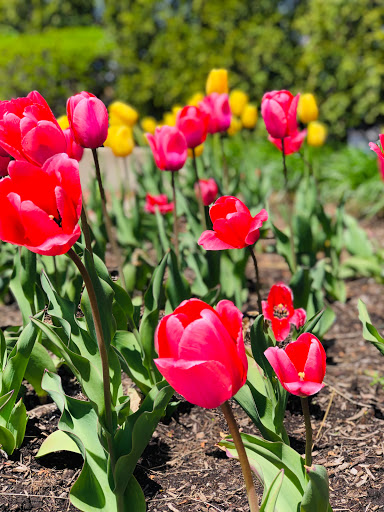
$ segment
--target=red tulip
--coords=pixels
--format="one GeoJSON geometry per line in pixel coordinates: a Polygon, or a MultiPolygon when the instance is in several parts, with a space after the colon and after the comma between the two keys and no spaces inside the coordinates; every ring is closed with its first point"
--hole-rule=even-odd
{"type": "Polygon", "coordinates": [[[152,151],[157,167],[162,170],[177,171],[183,167],[186,161],[188,155],[187,150],[187,145],[186,140],[182,132],[175,127],[167,126],[160,127],[157,127],[154,135],[146,132],[146,136],[152,151]]]}
{"type": "Polygon", "coordinates": [[[290,328],[290,324],[294,324],[298,328],[305,324],[306,314],[305,310],[300,308],[295,310],[293,304],[293,295],[291,289],[282,282],[272,286],[268,296],[268,301],[262,301],[263,314],[265,318],[271,321],[273,332],[277,341],[282,341],[286,339],[289,334],[290,328]]]}
{"type": "Polygon", "coordinates": [[[0,144],[3,148],[6,151],[17,160],[28,161],[37,165],[43,165],[46,160],[55,154],[66,151],[66,144],[64,135],[53,114],[45,100],[37,91],[33,91],[25,97],[0,102],[0,144]]]}
{"type": "Polygon", "coordinates": [[[199,186],[196,182],[194,185],[195,193],[198,198],[201,190],[203,202],[205,206],[209,206],[213,202],[217,196],[218,192],[218,188],[217,184],[213,178],[199,180],[199,186]]]}
{"type": "Polygon", "coordinates": [[[261,111],[267,130],[271,137],[280,139],[291,135],[297,132],[297,109],[299,98],[299,94],[294,97],[289,91],[282,90],[280,91],[272,91],[264,94],[261,105],[261,111]]]}
{"type": "Polygon", "coordinates": [[[71,97],[67,101],[67,116],[74,141],[84,148],[96,149],[98,147],[102,146],[107,138],[108,132],[108,113],[107,109],[102,101],[92,94],[84,91],[71,97]]]}
{"type": "Polygon", "coordinates": [[[70,128],[68,128],[64,130],[64,134],[66,139],[67,147],[66,151],[69,157],[73,158],[79,162],[82,158],[84,152],[84,148],[78,144],[77,144],[73,138],[70,128]]]}
{"type": "Polygon", "coordinates": [[[233,303],[227,300],[223,300],[218,303],[215,310],[209,305],[198,299],[191,299],[181,303],[172,314],[165,316],[158,325],[155,336],[155,346],[159,356],[155,361],[157,368],[173,388],[190,402],[204,408],[215,408],[234,396],[245,383],[248,365],[245,353],[242,326],[242,314],[233,303]]]}
{"type": "Polygon", "coordinates": [[[370,141],[369,146],[371,150],[375,151],[378,157],[378,164],[382,179],[384,180],[384,154],[382,149],[384,146],[384,134],[380,134],[379,136],[381,148],[376,144],[371,142],[370,141]]]}
{"type": "Polygon", "coordinates": [[[192,149],[200,145],[205,141],[207,134],[209,120],[207,114],[195,106],[186,106],[177,113],[176,126],[184,135],[187,142],[187,146],[192,149]]]}
{"type": "Polygon", "coordinates": [[[290,343],[286,346],[285,350],[277,347],[269,347],[264,353],[267,359],[274,370],[284,389],[295,395],[304,397],[312,395],[318,392],[324,386],[323,381],[326,370],[326,356],[325,351],[320,341],[313,335],[309,333],[303,333],[297,340],[290,343]]]}
{"type": "Polygon", "coordinates": [[[156,195],[152,195],[148,193],[146,195],[146,200],[144,210],[152,214],[156,213],[157,208],[161,214],[165,214],[174,210],[174,202],[168,202],[168,197],[164,194],[156,195]]]}
{"type": "Polygon", "coordinates": [[[260,234],[259,230],[262,225],[268,218],[268,213],[263,209],[253,218],[249,210],[238,198],[231,196],[221,196],[210,209],[209,213],[213,224],[213,231],[209,230],[203,232],[197,243],[207,250],[219,250],[236,248],[240,249],[253,244],[259,239],[260,234]]]}
{"type": "MultiPolygon", "coordinates": [[[[305,139],[308,130],[303,130],[301,131],[296,131],[291,135],[284,138],[284,150],[286,156],[299,151],[305,139]]],[[[269,135],[269,140],[282,152],[282,139],[274,138],[269,135]]]]}
{"type": "Polygon", "coordinates": [[[231,123],[231,110],[227,94],[212,93],[204,98],[199,104],[199,108],[208,115],[209,122],[208,125],[208,133],[212,134],[227,131],[231,123]]]}
{"type": "Polygon", "coordinates": [[[11,159],[9,154],[0,146],[0,178],[6,176],[8,173],[8,166],[11,159]]]}
{"type": "Polygon", "coordinates": [[[6,242],[27,247],[30,251],[44,255],[59,255],[68,251],[80,236],[80,228],[78,224],[82,206],[82,197],[78,164],[76,160],[70,159],[65,152],[54,156],[47,160],[41,168],[28,162],[18,161],[13,161],[8,165],[9,176],[4,178],[0,182],[0,202],[2,206],[0,216],[0,239],[6,242]]]}

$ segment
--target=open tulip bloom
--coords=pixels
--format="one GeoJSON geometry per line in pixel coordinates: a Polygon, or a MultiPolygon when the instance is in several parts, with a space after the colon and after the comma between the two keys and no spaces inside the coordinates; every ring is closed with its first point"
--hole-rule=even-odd
{"type": "Polygon", "coordinates": [[[383,179],[384,181],[384,153],[382,148],[384,147],[384,134],[380,134],[379,137],[381,148],[379,145],[372,142],[368,143],[371,150],[375,151],[378,157],[378,163],[380,172],[383,179]]]}
{"type": "Polygon", "coordinates": [[[283,283],[278,283],[273,285],[269,293],[267,301],[262,301],[262,306],[263,314],[266,319],[271,321],[272,330],[277,341],[284,341],[289,334],[290,328],[290,324],[294,324],[297,329],[304,325],[306,318],[306,313],[304,309],[300,308],[295,310],[293,304],[293,295],[291,289],[283,283]]]}
{"type": "Polygon", "coordinates": [[[157,127],[153,136],[151,133],[146,133],[146,137],[150,146],[157,166],[160,170],[177,171],[181,169],[184,165],[188,156],[187,149],[187,142],[182,132],[178,128],[170,126],[164,126],[160,127],[157,127]]]}
{"type": "Polygon", "coordinates": [[[145,204],[144,208],[147,213],[155,214],[157,209],[163,215],[170,212],[174,210],[174,202],[169,202],[167,197],[165,194],[153,195],[147,193],[146,195],[145,204]]]}

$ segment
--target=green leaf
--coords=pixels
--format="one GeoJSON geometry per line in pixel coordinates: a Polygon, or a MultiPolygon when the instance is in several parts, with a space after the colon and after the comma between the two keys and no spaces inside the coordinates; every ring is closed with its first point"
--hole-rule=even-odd
{"type": "Polygon", "coordinates": [[[291,271],[294,268],[290,243],[290,240],[288,236],[280,230],[272,222],[271,224],[272,230],[275,236],[276,240],[276,249],[279,254],[284,257],[291,271]]]}
{"type": "Polygon", "coordinates": [[[294,308],[302,308],[306,309],[307,307],[309,296],[311,289],[312,278],[310,276],[309,269],[307,268],[299,267],[296,273],[292,277],[289,284],[292,290],[294,297],[294,308]]]}
{"type": "Polygon", "coordinates": [[[41,388],[41,381],[45,370],[48,370],[52,372],[56,372],[56,368],[47,350],[39,343],[35,343],[31,354],[28,363],[24,376],[33,387],[35,391],[39,397],[46,396],[46,392],[41,388]]]}
{"type": "Polygon", "coordinates": [[[329,512],[329,483],[327,471],[325,467],[318,465],[314,465],[306,469],[309,479],[307,486],[305,489],[304,495],[301,503],[300,512],[329,512]]]}
{"type": "Polygon", "coordinates": [[[3,426],[0,426],[0,445],[5,452],[10,456],[13,452],[16,446],[16,441],[14,436],[12,432],[7,428],[3,426]]]}
{"type": "Polygon", "coordinates": [[[259,510],[259,512],[274,512],[277,499],[280,491],[284,476],[284,469],[281,469],[277,474],[275,478],[272,482],[266,493],[264,493],[263,500],[259,510]]]}
{"type": "Polygon", "coordinates": [[[168,268],[169,276],[166,285],[166,294],[171,304],[173,310],[180,305],[180,303],[185,300],[190,299],[191,295],[191,291],[188,282],[185,278],[180,272],[178,262],[175,254],[171,249],[168,255],[168,268]]]}
{"type": "Polygon", "coordinates": [[[251,340],[251,347],[253,356],[256,362],[262,369],[264,373],[269,379],[273,378],[275,374],[270,364],[264,354],[268,347],[274,347],[274,344],[269,336],[265,333],[264,328],[264,315],[258,315],[255,320],[251,328],[250,336],[251,340]]]}
{"type": "Polygon", "coordinates": [[[8,422],[7,427],[12,434],[15,440],[15,448],[19,448],[23,442],[28,418],[25,406],[21,399],[20,399],[14,407],[12,411],[8,422]]]}
{"type": "Polygon", "coordinates": [[[344,234],[344,239],[346,248],[352,256],[357,256],[363,259],[367,259],[375,255],[370,241],[365,231],[360,227],[358,222],[355,218],[350,215],[344,213],[343,219],[346,228],[344,234]]]}
{"type": "Polygon", "coordinates": [[[368,313],[367,309],[365,305],[361,299],[359,299],[358,304],[359,315],[359,319],[363,326],[363,337],[378,349],[383,356],[384,354],[384,338],[380,335],[375,327],[371,323],[370,317],[368,313]]]}
{"type": "Polygon", "coordinates": [[[29,321],[29,317],[35,314],[34,301],[36,277],[36,254],[23,247],[18,251],[16,252],[13,272],[10,284],[10,288],[17,301],[19,307],[22,314],[24,327],[29,321]]]}
{"type": "Polygon", "coordinates": [[[75,453],[82,454],[76,443],[73,440],[65,431],[60,430],[56,430],[47,437],[42,444],[38,452],[34,457],[38,458],[42,457],[48,454],[60,451],[67,451],[75,453]]]}

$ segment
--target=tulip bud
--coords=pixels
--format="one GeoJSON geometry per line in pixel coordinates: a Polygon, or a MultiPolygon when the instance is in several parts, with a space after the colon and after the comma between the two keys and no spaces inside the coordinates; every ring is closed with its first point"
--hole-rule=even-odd
{"type": "Polygon", "coordinates": [[[176,115],[172,112],[165,112],[163,116],[163,125],[171,126],[175,126],[176,124],[176,115]]]}
{"type": "Polygon", "coordinates": [[[312,121],[308,123],[307,132],[307,141],[308,145],[316,147],[320,147],[325,143],[327,136],[327,127],[323,123],[316,121],[312,121]]]}
{"type": "Polygon", "coordinates": [[[170,212],[174,210],[174,202],[168,202],[168,198],[165,194],[153,195],[146,193],[146,199],[144,209],[147,213],[156,214],[156,209],[163,215],[170,212]]]}
{"type": "Polygon", "coordinates": [[[177,171],[183,167],[187,158],[187,145],[186,140],[182,132],[175,127],[167,126],[160,127],[157,127],[154,135],[147,133],[146,136],[152,151],[157,167],[162,170],[177,171]]]}
{"type": "Polygon", "coordinates": [[[272,91],[264,94],[261,105],[261,111],[265,124],[267,130],[271,137],[278,139],[281,139],[290,136],[294,133],[296,133],[298,128],[297,123],[297,106],[299,99],[299,95],[293,96],[288,90],[282,90],[278,91],[272,91]]]}
{"type": "Polygon", "coordinates": [[[68,128],[63,131],[66,141],[67,145],[67,149],[66,152],[70,158],[73,158],[79,162],[82,158],[84,152],[84,148],[75,142],[72,135],[70,128],[68,128]]]}
{"type": "Polygon", "coordinates": [[[208,133],[215,134],[213,133],[224,132],[229,128],[231,121],[231,111],[227,94],[212,93],[204,98],[199,104],[200,109],[208,115],[208,133]]]}
{"type": "Polygon", "coordinates": [[[67,114],[72,134],[75,141],[83,147],[93,149],[102,146],[107,137],[108,131],[108,112],[103,102],[91,93],[84,91],[67,99],[67,114]]]}
{"type": "Polygon", "coordinates": [[[149,133],[154,134],[157,124],[155,118],[148,116],[142,119],[140,123],[141,127],[142,128],[144,132],[148,132],[149,133]]]}
{"type": "Polygon", "coordinates": [[[213,178],[207,179],[199,179],[199,185],[195,182],[194,187],[196,195],[198,199],[201,191],[203,202],[205,206],[209,206],[216,199],[218,192],[218,188],[217,184],[213,178]]]}
{"type": "Polygon", "coordinates": [[[120,119],[120,124],[125,124],[129,126],[133,126],[137,122],[138,118],[138,112],[131,106],[127,104],[120,101],[115,101],[109,105],[109,113],[114,117],[120,119]]]}
{"type": "Polygon", "coordinates": [[[133,150],[134,146],[134,142],[133,138],[132,129],[128,126],[122,125],[120,126],[111,126],[108,131],[108,136],[104,144],[106,146],[111,148],[115,156],[120,157],[125,157],[131,154],[133,150]]]}
{"type": "Polygon", "coordinates": [[[229,100],[231,111],[234,116],[240,117],[245,107],[249,100],[248,95],[244,92],[241,90],[236,89],[232,90],[229,96],[229,100]]]}
{"type": "Polygon", "coordinates": [[[244,128],[248,129],[252,130],[251,129],[255,128],[257,122],[258,116],[258,114],[257,107],[251,104],[247,104],[244,108],[244,109],[241,116],[241,122],[244,128]]]}
{"type": "Polygon", "coordinates": [[[207,79],[206,86],[206,94],[208,95],[214,92],[221,94],[225,93],[228,94],[228,71],[225,69],[212,69],[209,74],[207,79]]]}
{"type": "Polygon", "coordinates": [[[178,112],[176,124],[177,128],[184,134],[188,148],[194,148],[201,144],[205,141],[207,135],[209,119],[206,113],[197,107],[187,106],[178,112]]]}
{"type": "Polygon", "coordinates": [[[318,117],[318,109],[314,95],[310,93],[306,93],[301,95],[299,101],[297,111],[300,122],[307,124],[311,121],[316,121],[318,117]]]}

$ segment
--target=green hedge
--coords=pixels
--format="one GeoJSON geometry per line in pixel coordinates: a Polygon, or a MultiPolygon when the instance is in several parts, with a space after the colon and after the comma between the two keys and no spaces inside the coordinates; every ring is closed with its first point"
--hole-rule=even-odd
{"type": "Polygon", "coordinates": [[[108,71],[108,63],[113,45],[112,41],[107,37],[104,30],[99,27],[78,27],[72,28],[48,29],[38,34],[15,34],[3,35],[0,39],[0,99],[2,100],[25,95],[32,90],[36,89],[45,97],[56,114],[65,113],[65,102],[67,97],[82,90],[88,90],[102,97],[106,84],[105,76],[108,71]]]}
{"type": "Polygon", "coordinates": [[[381,0],[314,0],[283,2],[272,0],[208,0],[183,0],[168,2],[153,0],[137,0],[125,2],[109,0],[107,6],[106,21],[116,41],[116,55],[121,73],[117,86],[117,96],[132,103],[142,111],[162,111],[185,99],[193,92],[203,89],[208,71],[214,67],[230,68],[230,86],[243,88],[258,103],[266,90],[288,88],[294,92],[303,91],[315,92],[319,100],[322,119],[329,123],[331,132],[343,137],[346,128],[382,122],[384,112],[383,81],[384,67],[384,6],[381,0]]]}

